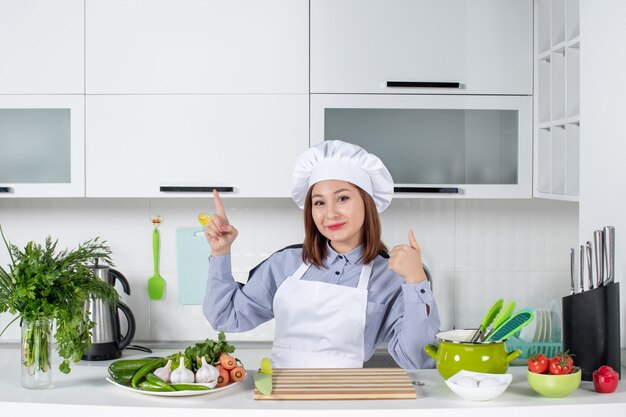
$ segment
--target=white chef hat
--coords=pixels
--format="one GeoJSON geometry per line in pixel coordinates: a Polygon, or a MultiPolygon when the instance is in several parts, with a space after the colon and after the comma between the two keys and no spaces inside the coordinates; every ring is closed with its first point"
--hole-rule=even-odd
{"type": "Polygon", "coordinates": [[[303,209],[308,189],[319,181],[328,180],[341,180],[349,182],[359,187],[373,197],[378,212],[384,211],[389,205],[393,197],[394,185],[391,175],[381,160],[376,156],[356,145],[337,140],[326,140],[312,147],[303,153],[297,158],[293,173],[292,196],[298,206],[303,209]]]}

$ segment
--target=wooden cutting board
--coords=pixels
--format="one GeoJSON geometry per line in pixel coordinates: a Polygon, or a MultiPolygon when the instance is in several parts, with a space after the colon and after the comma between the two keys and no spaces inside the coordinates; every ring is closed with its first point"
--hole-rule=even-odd
{"type": "Polygon", "coordinates": [[[417,399],[416,389],[404,369],[394,368],[359,368],[355,369],[274,369],[272,376],[272,394],[263,396],[255,387],[254,394],[254,400],[371,400],[394,399],[417,399]]]}

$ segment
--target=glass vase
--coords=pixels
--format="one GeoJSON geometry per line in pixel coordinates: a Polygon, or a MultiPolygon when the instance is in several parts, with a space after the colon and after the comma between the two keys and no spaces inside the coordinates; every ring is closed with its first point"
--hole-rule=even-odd
{"type": "Polygon", "coordinates": [[[45,389],[52,386],[51,352],[52,342],[52,320],[46,319],[41,319],[32,321],[24,319],[21,326],[21,384],[24,388],[31,389],[45,389]]]}

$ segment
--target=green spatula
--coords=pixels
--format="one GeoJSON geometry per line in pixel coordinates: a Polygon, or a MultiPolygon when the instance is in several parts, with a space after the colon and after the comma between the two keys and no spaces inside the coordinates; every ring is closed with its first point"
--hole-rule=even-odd
{"type": "Polygon", "coordinates": [[[515,302],[511,300],[504,308],[500,310],[499,314],[496,317],[490,330],[484,334],[481,340],[485,340],[498,328],[506,321],[510,318],[515,308],[515,302]]]}
{"type": "Polygon", "coordinates": [[[154,268],[154,273],[152,277],[148,280],[148,292],[150,300],[161,300],[164,295],[165,281],[159,274],[158,267],[159,269],[159,242],[160,244],[159,232],[156,225],[153,232],[153,246],[154,268]]]}
{"type": "Polygon", "coordinates": [[[491,324],[494,320],[496,316],[502,308],[503,304],[503,299],[498,299],[492,306],[484,317],[482,322],[478,329],[471,339],[471,342],[477,342],[482,335],[491,324]]]}
{"type": "Polygon", "coordinates": [[[518,312],[493,331],[484,341],[498,341],[505,340],[530,323],[534,318],[534,310],[530,309],[526,309],[518,312]]]}

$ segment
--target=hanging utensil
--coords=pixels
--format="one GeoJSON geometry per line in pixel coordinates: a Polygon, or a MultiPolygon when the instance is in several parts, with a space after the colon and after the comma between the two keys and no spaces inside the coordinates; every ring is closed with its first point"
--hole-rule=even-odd
{"type": "Polygon", "coordinates": [[[484,317],[482,322],[470,341],[471,343],[478,341],[487,328],[494,320],[496,316],[502,308],[503,304],[503,299],[498,299],[492,306],[484,317]]]}
{"type": "Polygon", "coordinates": [[[587,272],[588,288],[589,290],[594,289],[593,279],[592,256],[592,245],[590,241],[586,241],[586,247],[585,245],[586,253],[587,272]]]}
{"type": "Polygon", "coordinates": [[[160,240],[158,228],[162,221],[162,217],[157,215],[152,217],[152,223],[154,224],[153,237],[153,249],[154,271],[153,276],[148,281],[148,292],[150,300],[160,300],[164,297],[165,281],[159,274],[159,252],[160,240]]]}
{"type": "Polygon", "coordinates": [[[602,286],[604,281],[604,255],[605,251],[604,247],[605,243],[604,238],[604,234],[602,230],[595,230],[594,233],[594,237],[596,272],[596,287],[602,286]]]}
{"type": "Polygon", "coordinates": [[[615,228],[612,226],[606,226],[603,230],[604,235],[606,259],[606,280],[604,280],[604,285],[610,284],[614,282],[615,268],[614,262],[615,256],[615,228]]]}
{"type": "Polygon", "coordinates": [[[485,341],[500,341],[505,340],[530,323],[534,318],[534,310],[530,309],[525,309],[516,313],[495,330],[485,341]]]}
{"type": "Polygon", "coordinates": [[[514,301],[510,301],[505,307],[501,309],[498,315],[497,315],[489,332],[485,333],[485,335],[480,339],[483,340],[487,338],[498,328],[506,321],[510,318],[515,308],[516,303],[514,301]]]}
{"type": "Polygon", "coordinates": [[[574,294],[575,292],[575,249],[571,247],[570,252],[570,294],[574,294]]]}

